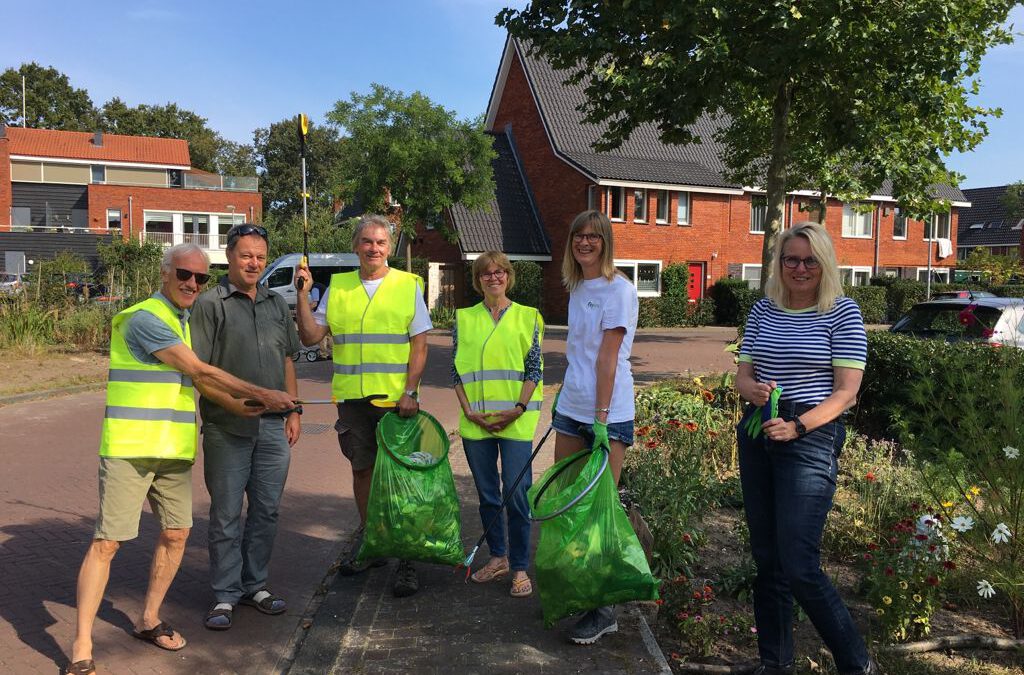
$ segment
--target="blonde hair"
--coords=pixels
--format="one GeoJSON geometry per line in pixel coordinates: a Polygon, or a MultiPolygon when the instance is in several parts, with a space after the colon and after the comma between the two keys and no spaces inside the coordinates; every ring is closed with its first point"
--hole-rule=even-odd
{"type": "Polygon", "coordinates": [[[394,253],[393,224],[383,216],[374,214],[367,214],[362,217],[356,225],[352,234],[352,250],[355,251],[363,232],[368,229],[384,229],[387,233],[389,254],[394,253]]]}
{"type": "Polygon", "coordinates": [[[562,263],[562,280],[565,287],[570,291],[574,290],[583,280],[583,269],[573,255],[573,236],[589,224],[595,233],[600,234],[602,238],[601,267],[601,276],[611,281],[617,272],[614,263],[612,228],[608,216],[599,210],[587,210],[577,215],[571,224],[562,263]]]}
{"type": "Polygon", "coordinates": [[[484,294],[480,281],[480,275],[484,273],[491,264],[496,265],[505,271],[507,275],[507,281],[506,292],[511,290],[515,283],[515,271],[509,259],[504,253],[497,251],[488,251],[479,255],[473,262],[471,270],[472,278],[471,282],[474,289],[480,296],[484,294]]]}
{"type": "Polygon", "coordinates": [[[823,226],[814,222],[807,221],[797,223],[779,235],[775,247],[771,272],[765,286],[765,295],[781,308],[788,308],[790,299],[788,291],[782,281],[782,258],[785,244],[795,237],[801,237],[808,241],[814,258],[818,260],[821,271],[821,277],[817,291],[817,311],[823,313],[829,311],[834,306],[836,299],[842,295],[842,288],[835,251],[831,238],[823,226]]]}

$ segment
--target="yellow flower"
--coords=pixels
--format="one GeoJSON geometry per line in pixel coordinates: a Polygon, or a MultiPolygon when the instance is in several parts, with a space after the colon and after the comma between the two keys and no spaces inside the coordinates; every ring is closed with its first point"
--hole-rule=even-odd
{"type": "Polygon", "coordinates": [[[912,597],[914,601],[914,602],[919,603],[922,601],[922,596],[918,594],[914,594],[912,597]]]}
{"type": "Polygon", "coordinates": [[[901,581],[900,580],[899,585],[902,590],[907,590],[908,588],[908,583],[905,581],[901,581]]]}
{"type": "Polygon", "coordinates": [[[978,496],[981,492],[980,488],[976,486],[972,486],[968,491],[969,492],[974,496],[978,496]]]}
{"type": "Polygon", "coordinates": [[[881,599],[885,605],[890,605],[892,602],[892,598],[889,596],[885,596],[881,599]]]}
{"type": "Polygon", "coordinates": [[[877,610],[876,608],[876,613],[881,616],[882,615],[884,615],[884,609],[880,608],[878,608],[877,610]]]}
{"type": "Polygon", "coordinates": [[[955,504],[951,501],[945,501],[941,503],[942,507],[946,508],[950,508],[955,504]]]}

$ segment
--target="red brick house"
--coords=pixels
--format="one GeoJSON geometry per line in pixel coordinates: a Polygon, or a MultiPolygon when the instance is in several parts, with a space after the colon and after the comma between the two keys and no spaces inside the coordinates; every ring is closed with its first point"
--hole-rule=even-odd
{"type": "Polygon", "coordinates": [[[262,201],[256,177],[229,177],[191,168],[188,144],[185,140],[0,126],[0,253],[21,251],[28,260],[50,257],[56,251],[69,249],[94,262],[96,244],[107,236],[135,237],[169,245],[191,240],[207,250],[214,264],[224,264],[225,231],[235,222],[262,220],[262,201]]]}
{"type": "MultiPolygon", "coordinates": [[[[599,153],[591,148],[602,128],[584,123],[577,109],[585,99],[582,85],[565,85],[564,76],[539,57],[528,57],[522,43],[508,38],[487,108],[485,129],[506,141],[548,245],[545,262],[545,311],[552,317],[564,315],[567,297],[561,285],[559,270],[571,221],[582,209],[602,208],[612,219],[615,236],[615,260],[620,269],[636,283],[641,297],[661,294],[661,268],[672,263],[686,263],[691,271],[691,299],[700,298],[717,278],[732,276],[758,283],[766,206],[764,191],[731,183],[725,178],[711,120],[702,120],[695,125],[703,144],[686,146],[664,145],[653,123],[643,125],[616,151],[599,153]]],[[[970,205],[958,189],[939,185],[936,195],[952,203],[952,214],[938,215],[927,224],[901,217],[891,193],[884,187],[866,202],[874,208],[865,214],[830,199],[825,223],[835,242],[844,282],[865,285],[873,274],[926,278],[929,254],[934,279],[951,280],[956,256],[957,209],[970,205]]],[[[480,236],[465,237],[467,217],[453,212],[449,217],[460,237],[459,245],[446,244],[437,233],[420,229],[414,248],[416,254],[450,265],[475,258],[484,242],[480,236]]],[[[509,234],[524,225],[493,214],[474,220],[474,228],[491,227],[488,243],[508,242],[509,234]]],[[[817,202],[816,192],[795,192],[786,197],[785,224],[812,218],[807,208],[817,202]]],[[[501,202],[502,182],[498,182],[496,201],[501,202]]]]}

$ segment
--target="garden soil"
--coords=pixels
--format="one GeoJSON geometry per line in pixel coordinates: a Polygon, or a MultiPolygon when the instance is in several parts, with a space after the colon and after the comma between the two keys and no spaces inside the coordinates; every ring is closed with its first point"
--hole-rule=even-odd
{"type": "Polygon", "coordinates": [[[58,389],[74,386],[105,382],[109,361],[108,353],[92,352],[77,352],[71,353],[45,349],[33,354],[4,351],[0,352],[0,405],[4,398],[27,392],[35,392],[58,389]]]}

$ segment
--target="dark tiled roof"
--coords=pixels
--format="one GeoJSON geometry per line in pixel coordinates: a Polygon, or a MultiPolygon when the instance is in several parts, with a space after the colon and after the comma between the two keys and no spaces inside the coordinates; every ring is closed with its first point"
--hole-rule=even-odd
{"type": "MultiPolygon", "coordinates": [[[[929,187],[929,191],[934,198],[942,200],[947,200],[951,202],[967,202],[972,201],[966,197],[964,192],[957,188],[947,184],[934,184],[929,187]]],[[[886,178],[882,184],[874,193],[879,196],[893,196],[892,182],[886,178]]]]}
{"type": "Polygon", "coordinates": [[[1022,231],[1013,227],[1017,223],[1008,221],[1005,206],[1001,203],[1008,186],[998,186],[963,190],[966,199],[972,203],[972,207],[961,210],[958,223],[957,247],[994,246],[1015,246],[1020,244],[1022,231]],[[983,228],[972,229],[971,225],[984,224],[983,228]]]}
{"type": "Polygon", "coordinates": [[[494,133],[493,148],[498,155],[492,162],[495,185],[495,195],[487,209],[470,210],[459,204],[450,209],[451,220],[459,235],[459,244],[463,253],[478,253],[490,250],[502,251],[510,255],[550,255],[550,246],[540,222],[524,177],[515,156],[513,141],[506,133],[494,133]]]}
{"type": "MultiPolygon", "coordinates": [[[[739,189],[743,187],[724,179],[725,166],[721,159],[723,145],[714,141],[714,134],[728,119],[704,114],[689,130],[702,140],[700,144],[676,145],[663,143],[656,125],[648,122],[640,125],[620,147],[608,153],[595,153],[592,145],[608,127],[607,123],[587,124],[582,121],[583,115],[578,109],[586,100],[583,84],[565,84],[570,71],[556,71],[549,62],[537,55],[529,56],[526,44],[512,40],[520,55],[543,118],[558,152],[597,179],[624,180],[739,189]]],[[[938,185],[931,188],[934,197],[953,201],[965,201],[961,191],[949,185],[938,185]]],[[[882,196],[891,196],[891,182],[886,181],[876,193],[882,196]]]]}

